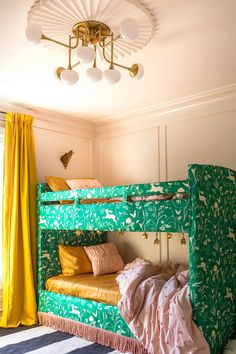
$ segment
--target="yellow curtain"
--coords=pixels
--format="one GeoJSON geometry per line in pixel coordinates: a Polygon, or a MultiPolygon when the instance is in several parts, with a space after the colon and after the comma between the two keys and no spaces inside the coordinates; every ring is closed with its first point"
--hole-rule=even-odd
{"type": "Polygon", "coordinates": [[[3,229],[2,238],[3,242],[2,246],[3,264],[3,311],[0,323],[0,327],[16,327],[20,325],[32,325],[37,323],[36,300],[35,292],[36,278],[36,168],[34,142],[32,126],[33,117],[20,114],[8,113],[6,116],[4,164],[3,205],[3,229]]]}

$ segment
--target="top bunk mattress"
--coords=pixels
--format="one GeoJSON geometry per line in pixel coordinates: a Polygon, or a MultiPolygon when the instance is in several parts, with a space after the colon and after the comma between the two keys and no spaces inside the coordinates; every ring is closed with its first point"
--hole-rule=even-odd
{"type": "Polygon", "coordinates": [[[71,276],[62,275],[54,276],[50,278],[46,281],[46,290],[52,292],[83,298],[100,302],[116,306],[121,297],[118,284],[116,282],[117,273],[108,274],[99,276],[95,276],[92,274],[77,275],[71,276]]]}

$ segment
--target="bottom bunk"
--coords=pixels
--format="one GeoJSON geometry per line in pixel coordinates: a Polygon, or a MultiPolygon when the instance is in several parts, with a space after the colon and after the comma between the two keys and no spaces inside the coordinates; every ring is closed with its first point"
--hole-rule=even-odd
{"type": "Polygon", "coordinates": [[[70,333],[101,344],[109,346],[122,352],[128,352],[140,354],[145,354],[146,351],[141,344],[134,336],[126,323],[122,317],[116,304],[120,297],[118,286],[115,282],[116,274],[103,275],[96,277],[92,273],[72,276],[62,275],[62,268],[59,255],[59,244],[68,247],[97,245],[107,243],[107,234],[96,232],[84,232],[78,236],[77,231],[65,230],[39,230],[38,235],[38,312],[39,323],[56,329],[61,331],[70,333]],[[88,296],[88,287],[91,291],[91,285],[93,288],[93,292],[90,291],[89,299],[69,295],[79,294],[86,297],[88,296]],[[99,279],[106,279],[107,288],[102,289],[101,282],[99,287],[99,279]],[[88,284],[82,283],[82,289],[77,287],[79,280],[85,278],[88,284]],[[72,281],[72,285],[68,286],[68,282],[72,281]]]}

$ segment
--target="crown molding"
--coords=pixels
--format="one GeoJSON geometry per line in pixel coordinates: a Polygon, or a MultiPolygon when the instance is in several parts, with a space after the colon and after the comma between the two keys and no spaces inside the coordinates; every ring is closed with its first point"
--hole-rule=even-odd
{"type": "Polygon", "coordinates": [[[95,133],[96,124],[90,121],[65,114],[60,113],[42,108],[31,106],[24,104],[18,103],[14,103],[5,99],[0,99],[0,110],[8,112],[18,112],[29,115],[33,115],[34,119],[33,127],[41,129],[51,130],[56,132],[67,133],[73,135],[86,135],[90,136],[95,133]]]}
{"type": "Polygon", "coordinates": [[[118,115],[114,115],[96,122],[65,114],[41,108],[12,102],[0,97],[0,110],[14,112],[20,112],[34,116],[34,128],[45,129],[66,134],[89,137],[99,135],[115,128],[124,129],[127,131],[137,130],[142,126],[150,127],[170,121],[182,119],[191,119],[216,113],[225,111],[236,110],[236,83],[200,93],[169,101],[156,105],[147,107],[137,110],[118,115]]]}
{"type": "Polygon", "coordinates": [[[228,111],[236,108],[236,83],[218,88],[206,91],[200,93],[169,101],[156,105],[129,112],[124,114],[116,115],[104,119],[97,122],[96,127],[97,133],[120,127],[134,127],[134,124],[141,124],[145,122],[146,125],[149,121],[150,126],[155,123],[169,120],[178,119],[191,112],[191,118],[217,112],[228,111]]]}

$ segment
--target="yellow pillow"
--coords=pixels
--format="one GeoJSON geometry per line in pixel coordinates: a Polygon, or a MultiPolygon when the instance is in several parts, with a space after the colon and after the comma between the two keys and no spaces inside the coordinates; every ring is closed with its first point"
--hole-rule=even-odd
{"type": "Polygon", "coordinates": [[[92,265],[83,247],[81,246],[67,246],[60,244],[59,245],[59,257],[63,274],[66,275],[74,275],[92,273],[92,265]]]}
{"type": "Polygon", "coordinates": [[[47,182],[47,183],[52,191],[59,191],[68,190],[70,189],[67,184],[65,178],[61,178],[52,176],[46,176],[45,178],[47,182]]]}
{"type": "MultiPolygon", "coordinates": [[[[65,179],[63,178],[56,177],[52,176],[46,176],[45,178],[47,182],[47,183],[52,191],[63,191],[68,190],[70,189],[67,184],[65,179]]],[[[75,203],[72,201],[67,200],[63,201],[60,201],[60,204],[71,204],[75,203]]]]}

